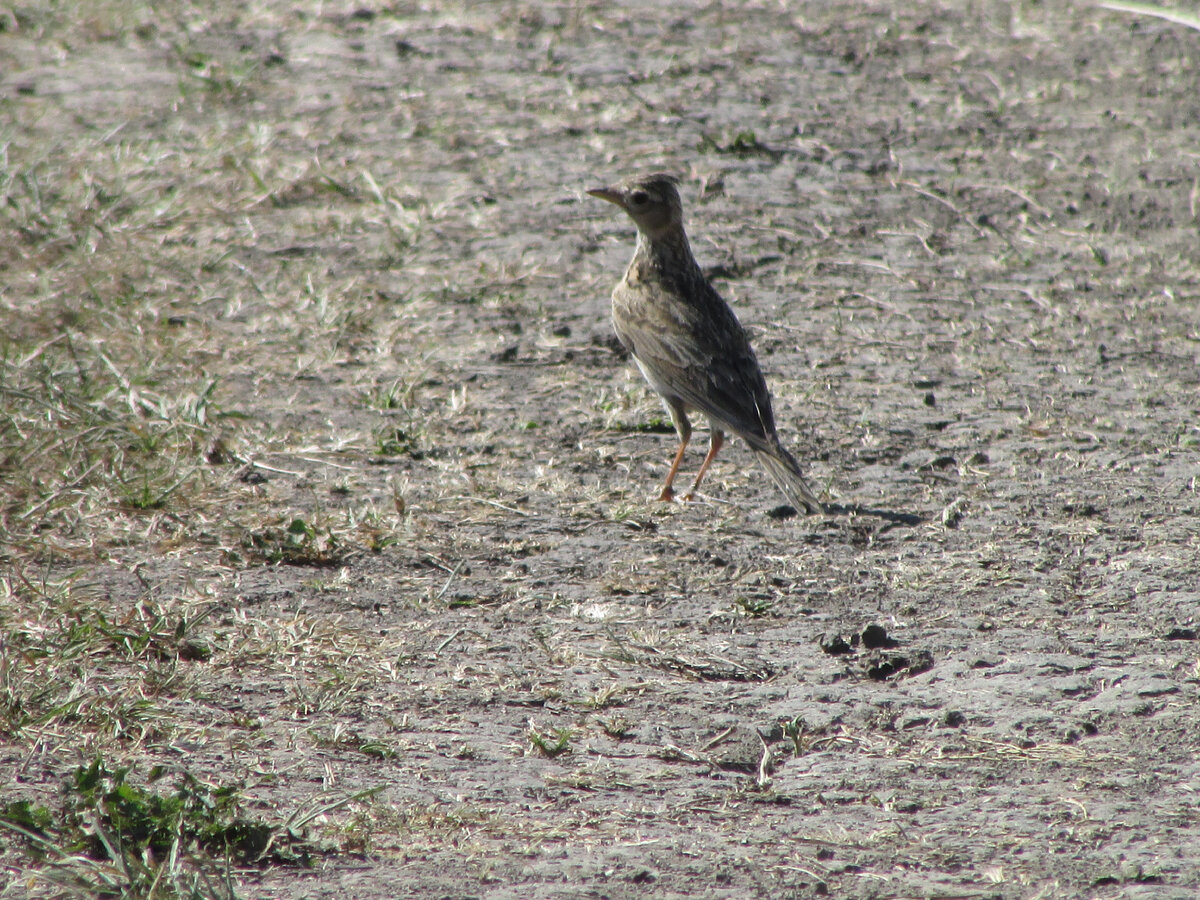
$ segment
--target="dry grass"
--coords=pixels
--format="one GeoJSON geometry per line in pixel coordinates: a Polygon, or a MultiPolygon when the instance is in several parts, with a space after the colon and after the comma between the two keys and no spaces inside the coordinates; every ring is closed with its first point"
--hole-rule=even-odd
{"type": "MultiPolygon", "coordinates": [[[[1198,550],[1176,483],[1200,440],[1184,394],[1194,387],[1196,180],[1143,120],[1097,129],[1103,102],[1076,126],[1071,104],[1114,74],[1044,81],[1058,8],[1028,7],[1031,22],[994,23],[988,11],[847,7],[793,11],[787,41],[761,55],[719,4],[692,11],[711,48],[674,29],[647,36],[625,4],[365,6],[106,1],[0,10],[0,29],[23,70],[0,84],[0,794],[0,860],[9,879],[0,896],[232,897],[275,875],[283,882],[305,861],[400,860],[463,891],[580,861],[641,880],[668,853],[678,881],[842,891],[927,868],[944,879],[892,891],[956,896],[991,857],[971,847],[940,857],[957,778],[968,781],[981,822],[995,806],[1079,789],[1053,780],[1124,760],[1069,742],[1035,716],[1035,740],[1020,741],[982,713],[956,731],[939,726],[940,672],[978,644],[1081,654],[1110,626],[1132,647],[1169,615],[1143,584],[1175,601],[1198,550]],[[922,511],[930,522],[906,532],[864,517],[778,523],[742,447],[722,455],[702,504],[664,508],[650,501],[674,442],[656,401],[606,344],[605,295],[630,250],[630,226],[573,201],[586,179],[665,159],[708,188],[692,207],[701,256],[722,265],[771,372],[784,428],[830,493],[922,511]],[[928,679],[869,683],[860,662],[825,658],[817,636],[858,628],[877,619],[938,663],[928,679]],[[795,91],[762,61],[798,48],[822,65],[795,91]],[[736,718],[764,740],[732,769],[717,755],[736,718]],[[120,819],[119,799],[131,801],[153,841],[120,819]],[[653,49],[608,71],[597,40],[614,54],[653,49]],[[903,785],[926,785],[927,827],[903,785]]],[[[1036,821],[992,824],[1018,879],[1038,874],[1012,834],[1043,835],[1036,821]]],[[[1179,47],[1161,61],[1163,82],[1191,71],[1179,47]]],[[[986,694],[987,678],[965,665],[954,676],[986,694]]],[[[780,4],[757,4],[745,16],[784,16],[780,4]]],[[[1194,653],[1171,677],[1196,680],[1194,653]]],[[[1137,34],[1139,60],[1160,43],[1137,34]]]]}

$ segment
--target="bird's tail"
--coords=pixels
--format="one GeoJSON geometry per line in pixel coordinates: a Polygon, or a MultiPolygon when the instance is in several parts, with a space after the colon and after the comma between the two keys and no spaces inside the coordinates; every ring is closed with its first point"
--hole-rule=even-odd
{"type": "Polygon", "coordinates": [[[756,457],[773,479],[794,507],[807,513],[823,513],[824,509],[804,480],[799,465],[793,456],[777,443],[771,450],[755,450],[756,457]]]}

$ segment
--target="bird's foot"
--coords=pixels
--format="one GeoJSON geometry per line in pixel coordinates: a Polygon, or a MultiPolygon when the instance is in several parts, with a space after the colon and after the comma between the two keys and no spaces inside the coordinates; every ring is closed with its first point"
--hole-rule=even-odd
{"type": "Polygon", "coordinates": [[[675,492],[669,485],[664,487],[659,497],[659,502],[673,502],[675,498],[675,492]]]}

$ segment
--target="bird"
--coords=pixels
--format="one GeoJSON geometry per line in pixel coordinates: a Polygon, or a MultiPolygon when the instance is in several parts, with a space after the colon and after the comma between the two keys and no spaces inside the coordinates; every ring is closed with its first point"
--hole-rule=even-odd
{"type": "Polygon", "coordinates": [[[782,444],[777,434],[769,390],[748,337],[732,309],[704,275],[691,250],[683,221],[683,210],[676,177],[660,173],[626,179],[610,186],[588,189],[587,194],[620,206],[637,225],[637,244],[624,276],[612,291],[612,319],[616,334],[653,390],[660,395],[680,441],[659,500],[669,502],[675,498],[674,482],[693,432],[687,415],[694,410],[706,416],[711,424],[709,448],[685,500],[691,500],[724,443],[727,431],[742,438],[794,508],[811,514],[825,511],[804,479],[800,465],[782,444]]]}

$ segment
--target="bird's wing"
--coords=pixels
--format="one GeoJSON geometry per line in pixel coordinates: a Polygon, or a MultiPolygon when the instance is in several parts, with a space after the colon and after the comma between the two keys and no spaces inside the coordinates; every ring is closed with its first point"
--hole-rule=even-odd
{"type": "Polygon", "coordinates": [[[613,295],[614,323],[619,339],[641,364],[654,388],[664,395],[676,397],[745,439],[753,448],[770,452],[777,444],[770,395],[749,341],[731,309],[710,285],[689,303],[663,287],[644,283],[635,287],[619,285],[613,295]]]}

